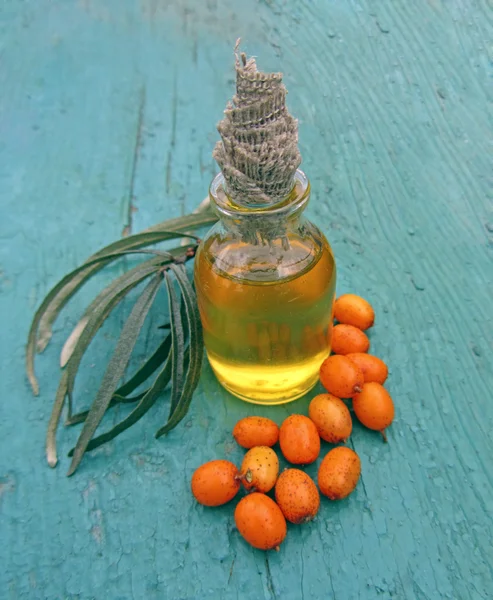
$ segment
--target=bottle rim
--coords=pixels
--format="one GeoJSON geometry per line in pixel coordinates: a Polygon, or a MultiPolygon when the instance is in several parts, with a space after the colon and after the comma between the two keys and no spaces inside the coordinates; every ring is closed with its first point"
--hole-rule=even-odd
{"type": "Polygon", "coordinates": [[[211,182],[209,190],[209,195],[212,203],[220,215],[234,219],[245,217],[253,218],[278,217],[286,217],[303,210],[308,202],[310,197],[310,184],[308,178],[300,168],[295,173],[293,187],[291,193],[275,204],[247,207],[241,206],[237,204],[227,195],[224,176],[222,172],[218,173],[211,182]]]}

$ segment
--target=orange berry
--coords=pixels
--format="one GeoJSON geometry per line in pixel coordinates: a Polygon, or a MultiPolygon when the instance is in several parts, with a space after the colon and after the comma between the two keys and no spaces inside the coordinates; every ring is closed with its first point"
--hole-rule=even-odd
{"type": "Polygon", "coordinates": [[[315,461],[319,455],[320,451],[320,437],[314,423],[307,417],[303,415],[294,414],[285,419],[280,428],[280,444],[281,450],[286,460],[294,464],[309,464],[315,461]]]}
{"type": "Polygon", "coordinates": [[[265,417],[249,416],[237,422],[233,430],[233,436],[238,444],[243,447],[248,449],[257,446],[272,446],[276,444],[279,438],[279,428],[275,422],[265,417]]]}
{"type": "Polygon", "coordinates": [[[357,454],[349,448],[344,446],[340,446],[330,451],[321,462],[318,473],[318,484],[321,492],[332,500],[336,500],[344,498],[350,494],[356,487],[361,471],[361,463],[357,454]]]}
{"type": "Polygon", "coordinates": [[[287,469],[282,472],[277,481],[275,489],[275,495],[276,501],[285,517],[289,521],[296,524],[305,523],[311,521],[318,512],[320,503],[320,498],[318,490],[314,482],[306,473],[298,469],[287,469]]]}
{"type": "Polygon", "coordinates": [[[373,308],[366,300],[359,296],[352,294],[346,294],[339,297],[335,302],[334,313],[335,319],[341,323],[355,326],[362,330],[370,328],[374,323],[375,316],[373,308]]]}
{"type": "Polygon", "coordinates": [[[286,536],[287,530],[286,522],[283,514],[280,508],[272,499],[265,495],[257,492],[254,492],[242,498],[236,507],[234,515],[237,528],[244,539],[250,544],[256,548],[266,550],[276,548],[280,545],[286,536]]]}
{"type": "Polygon", "coordinates": [[[275,452],[270,448],[266,446],[259,446],[251,449],[247,452],[243,460],[241,468],[241,477],[244,487],[248,490],[252,490],[265,493],[271,490],[275,486],[279,471],[279,461],[275,452]]]}
{"type": "Polygon", "coordinates": [[[192,476],[191,485],[192,492],[197,501],[202,504],[208,506],[218,506],[229,502],[237,493],[240,487],[239,474],[237,467],[229,461],[225,460],[215,460],[206,463],[196,469],[192,476]]]}
{"type": "Polygon", "coordinates": [[[321,438],[328,442],[335,444],[344,441],[350,436],[352,429],[352,421],[349,410],[342,400],[330,394],[319,394],[312,399],[309,406],[309,417],[315,424],[321,438]]]}
{"type": "Polygon", "coordinates": [[[360,392],[364,383],[364,379],[363,374],[357,365],[345,356],[339,355],[334,355],[327,358],[322,364],[320,370],[320,381],[327,391],[337,397],[342,398],[349,398],[360,392]]]}
{"type": "Polygon", "coordinates": [[[360,329],[352,325],[342,324],[338,324],[333,328],[332,335],[332,350],[335,354],[346,355],[350,353],[362,353],[367,352],[370,346],[370,342],[366,334],[360,329]]]}
{"type": "Polygon", "coordinates": [[[384,431],[392,422],[394,418],[394,405],[391,396],[381,384],[374,382],[364,383],[362,392],[356,395],[353,399],[353,408],[357,418],[363,425],[370,429],[380,431],[386,442],[386,437],[384,431]]]}
{"type": "Polygon", "coordinates": [[[382,384],[384,383],[388,375],[388,368],[384,361],[375,356],[364,353],[351,353],[346,355],[349,359],[357,365],[363,373],[365,383],[372,382],[376,382],[382,384]]]}

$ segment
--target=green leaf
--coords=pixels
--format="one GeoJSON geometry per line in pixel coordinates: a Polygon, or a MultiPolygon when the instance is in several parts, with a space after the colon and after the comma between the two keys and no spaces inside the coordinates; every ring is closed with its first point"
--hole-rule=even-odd
{"type": "MultiPolygon", "coordinates": [[[[154,404],[159,396],[164,390],[170,381],[172,369],[172,361],[169,356],[153,384],[142,398],[137,407],[124,419],[110,430],[98,436],[90,441],[86,447],[86,451],[92,450],[111,440],[137,422],[154,404]]],[[[75,449],[73,449],[69,452],[69,456],[73,456],[75,449]]]]}
{"type": "Polygon", "coordinates": [[[171,406],[175,406],[179,400],[181,395],[184,383],[184,359],[185,337],[182,320],[182,316],[179,301],[178,301],[171,277],[167,273],[165,277],[168,293],[171,330],[172,344],[172,377],[171,406]]]}
{"type": "MultiPolygon", "coordinates": [[[[59,293],[68,286],[86,270],[95,267],[99,269],[105,266],[114,260],[120,258],[129,254],[129,252],[114,252],[92,258],[83,265],[75,269],[63,277],[62,280],[51,289],[36,312],[33,319],[28,336],[28,340],[26,352],[26,369],[27,375],[35,395],[39,394],[39,386],[34,371],[34,355],[38,344],[38,351],[42,351],[46,346],[51,336],[51,332],[45,344],[43,336],[38,339],[38,329],[41,329],[41,322],[46,314],[51,314],[52,308],[52,304],[56,299],[59,293]]],[[[158,254],[169,263],[173,261],[175,257],[169,252],[139,250],[134,252],[158,254]]],[[[79,322],[78,327],[81,327],[79,322]]]]}
{"type": "Polygon", "coordinates": [[[46,440],[46,455],[47,461],[50,467],[54,468],[58,461],[56,447],[56,433],[67,394],[68,386],[68,372],[63,372],[56,395],[48,426],[46,440]]]}
{"type": "MultiPolygon", "coordinates": [[[[161,259],[152,259],[135,267],[119,277],[100,293],[87,310],[85,316],[86,322],[72,350],[72,359],[67,366],[69,411],[66,423],[70,425],[84,421],[87,416],[84,412],[72,415],[72,395],[76,376],[80,362],[87,348],[101,326],[114,308],[130,291],[143,280],[159,270],[162,264],[161,259]]],[[[114,394],[119,396],[127,395],[140,384],[141,373],[137,379],[133,380],[134,388],[130,388],[131,382],[128,382],[114,394]]],[[[164,347],[162,361],[163,363],[169,351],[164,347]]],[[[154,355],[151,359],[151,366],[156,359],[154,355]]],[[[115,398],[113,404],[123,401],[115,398]]],[[[169,348],[170,340],[165,344],[169,348]]],[[[149,364],[146,368],[149,373],[149,364]]],[[[158,368],[158,363],[154,370],[158,368]]],[[[170,262],[166,260],[165,264],[170,262]]]]}
{"type": "Polygon", "coordinates": [[[140,264],[127,271],[115,279],[96,296],[85,311],[82,317],[73,330],[66,341],[62,350],[60,361],[62,367],[67,364],[77,346],[78,342],[89,322],[90,318],[99,306],[109,298],[123,289],[126,282],[133,280],[136,275],[139,283],[142,279],[138,279],[138,274],[143,274],[146,269],[153,266],[157,269],[164,264],[168,264],[172,261],[156,259],[152,259],[140,264]]]}
{"type": "MultiPolygon", "coordinates": [[[[134,403],[139,401],[147,392],[149,388],[144,391],[134,396],[127,397],[121,396],[115,392],[111,400],[109,407],[111,407],[120,404],[134,403]]],[[[65,424],[67,426],[71,426],[82,423],[85,421],[90,411],[86,410],[72,415],[66,419],[65,424]]]]}
{"type": "MultiPolygon", "coordinates": [[[[148,379],[167,359],[169,355],[171,346],[171,335],[168,335],[165,339],[151,356],[135,374],[124,384],[117,389],[114,394],[109,406],[124,403],[133,403],[143,398],[150,388],[132,397],[127,396],[148,379]]],[[[65,421],[65,425],[71,426],[85,421],[90,411],[83,411],[73,415],[65,421]]]]}
{"type": "Polygon", "coordinates": [[[109,259],[102,264],[89,264],[94,260],[109,254],[117,254],[121,252],[140,248],[180,237],[194,237],[187,233],[180,232],[189,228],[196,228],[211,222],[211,217],[205,213],[198,215],[191,215],[163,223],[162,225],[177,223],[174,227],[160,228],[162,227],[151,228],[144,232],[123,238],[105,247],[93,255],[84,263],[85,269],[64,286],[56,296],[52,298],[50,309],[45,311],[39,322],[39,351],[43,350],[50,340],[52,333],[51,327],[58,314],[69,299],[88,279],[111,261],[109,259]]]}
{"type": "MultiPolygon", "coordinates": [[[[206,196],[199,205],[194,209],[193,214],[208,213],[213,213],[213,211],[211,205],[210,196],[206,196]]],[[[185,245],[186,243],[186,239],[182,240],[181,245],[185,245]]]]}
{"type": "Polygon", "coordinates": [[[195,212],[184,216],[168,220],[148,228],[143,232],[151,232],[168,230],[173,231],[187,232],[189,230],[195,230],[218,221],[218,216],[215,214],[210,205],[207,208],[204,203],[204,209],[196,213],[195,212]]]}
{"type": "Polygon", "coordinates": [[[141,265],[121,276],[107,288],[103,290],[92,304],[92,311],[88,313],[89,319],[87,324],[82,332],[69,361],[66,368],[69,372],[68,389],[70,395],[73,391],[75,379],[81,361],[90,343],[111,312],[120,301],[135,287],[142,281],[157,271],[161,268],[154,258],[149,263],[147,267],[141,265]]]}
{"type": "Polygon", "coordinates": [[[133,392],[136,388],[147,380],[166,360],[170,352],[171,346],[171,335],[168,335],[153,354],[135,374],[124,384],[116,390],[115,395],[123,396],[124,397],[133,392]]]}
{"type": "Polygon", "coordinates": [[[139,234],[125,238],[107,246],[92,256],[82,266],[68,274],[49,292],[36,312],[32,322],[28,337],[26,352],[26,372],[35,396],[39,394],[39,386],[34,369],[34,357],[35,351],[41,352],[49,342],[52,334],[52,325],[61,310],[66,303],[87,280],[105,266],[120,256],[123,252],[178,237],[190,237],[189,233],[185,234],[181,232],[211,224],[218,220],[209,210],[204,212],[166,221],[139,234]]]}
{"type": "Polygon", "coordinates": [[[175,427],[184,417],[187,414],[194,391],[196,389],[200,376],[203,354],[203,344],[202,331],[195,293],[191,284],[188,279],[184,266],[171,265],[171,269],[175,276],[180,286],[186,310],[190,340],[189,345],[189,362],[184,385],[179,400],[174,407],[170,406],[170,413],[167,424],[159,429],[156,435],[157,438],[167,433],[175,427]]]}
{"type": "Polygon", "coordinates": [[[111,293],[114,288],[118,286],[121,277],[125,277],[130,273],[137,272],[142,268],[149,264],[159,264],[162,266],[168,265],[174,261],[180,261],[185,255],[183,248],[179,247],[167,252],[140,250],[134,252],[156,254],[163,257],[163,261],[147,261],[138,265],[115,280],[103,290],[89,306],[80,320],[70,334],[63,347],[60,358],[60,365],[62,368],[67,364],[84,329],[88,321],[88,317],[105,295],[111,293]]]}
{"type": "Polygon", "coordinates": [[[107,409],[119,382],[122,378],[145,319],[153,303],[161,282],[161,276],[159,275],[152,279],[136,302],[123,328],[114,352],[105,372],[102,382],[75,447],[72,461],[68,473],[68,477],[74,473],[81,461],[91,439],[107,409]]]}
{"type": "Polygon", "coordinates": [[[101,262],[105,263],[109,260],[107,256],[102,256],[91,261],[90,265],[84,265],[76,269],[64,276],[60,282],[53,287],[44,299],[41,305],[35,313],[29,332],[26,353],[26,369],[27,375],[35,395],[39,395],[39,386],[34,371],[34,356],[36,348],[38,330],[40,322],[43,316],[49,309],[51,304],[57,296],[57,294],[85,269],[89,266],[93,266],[101,262]]]}

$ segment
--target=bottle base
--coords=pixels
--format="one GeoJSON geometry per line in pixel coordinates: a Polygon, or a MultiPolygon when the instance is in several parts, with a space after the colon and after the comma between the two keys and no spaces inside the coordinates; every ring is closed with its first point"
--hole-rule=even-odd
{"type": "Polygon", "coordinates": [[[220,382],[223,387],[229,392],[233,395],[242,400],[249,403],[259,405],[267,405],[272,406],[286,404],[296,400],[300,398],[310,391],[316,385],[317,381],[316,379],[311,385],[304,390],[289,398],[272,400],[273,399],[253,399],[249,397],[241,395],[241,394],[225,385],[224,383],[220,382]]]}
{"type": "Polygon", "coordinates": [[[261,405],[276,405],[285,404],[298,399],[310,391],[317,383],[319,379],[319,368],[326,356],[326,352],[321,356],[317,356],[306,362],[282,367],[251,366],[239,365],[215,358],[208,353],[209,362],[220,384],[230,393],[246,402],[261,405]]]}

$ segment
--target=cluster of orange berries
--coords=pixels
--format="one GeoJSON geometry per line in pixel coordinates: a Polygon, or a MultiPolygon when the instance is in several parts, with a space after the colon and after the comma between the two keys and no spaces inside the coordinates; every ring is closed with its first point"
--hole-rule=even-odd
{"type": "MultiPolygon", "coordinates": [[[[394,416],[394,405],[391,397],[383,385],[388,375],[387,365],[378,357],[368,354],[370,342],[364,331],[373,326],[375,316],[372,306],[361,297],[351,294],[345,294],[337,299],[334,306],[334,317],[340,323],[333,328],[332,337],[332,351],[335,353],[324,361],[320,370],[320,381],[331,396],[330,402],[344,412],[343,406],[347,408],[340,398],[352,399],[353,410],[359,421],[369,429],[380,431],[386,442],[385,429],[392,423],[394,416]]],[[[351,433],[350,429],[346,437],[351,433]]]]}
{"type": "Polygon", "coordinates": [[[332,500],[344,499],[355,489],[361,473],[361,463],[357,453],[345,446],[339,446],[329,451],[320,464],[318,472],[318,486],[302,469],[287,468],[279,475],[279,458],[272,448],[278,442],[284,458],[293,465],[305,465],[313,463],[320,454],[321,438],[333,444],[345,442],[352,432],[352,422],[349,410],[341,398],[352,398],[354,413],[366,427],[383,432],[393,420],[394,410],[392,399],[383,387],[388,371],[385,363],[376,357],[366,354],[370,344],[364,331],[373,325],[374,315],[371,305],[360,297],[347,294],[335,301],[334,315],[339,324],[333,328],[333,355],[325,360],[320,369],[320,380],[329,393],[316,395],[309,404],[309,417],[296,413],[286,418],[280,428],[271,420],[263,417],[251,416],[240,420],[233,429],[233,436],[239,445],[247,449],[240,470],[228,460],[215,460],[204,464],[194,472],[191,483],[192,493],[198,502],[207,506],[218,506],[233,500],[242,485],[250,493],[242,498],[235,509],[235,522],[240,533],[247,542],[259,549],[278,549],[287,534],[286,520],[294,524],[306,523],[314,518],[320,507],[320,492],[332,500]],[[274,489],[275,501],[265,494],[274,489]]]}

